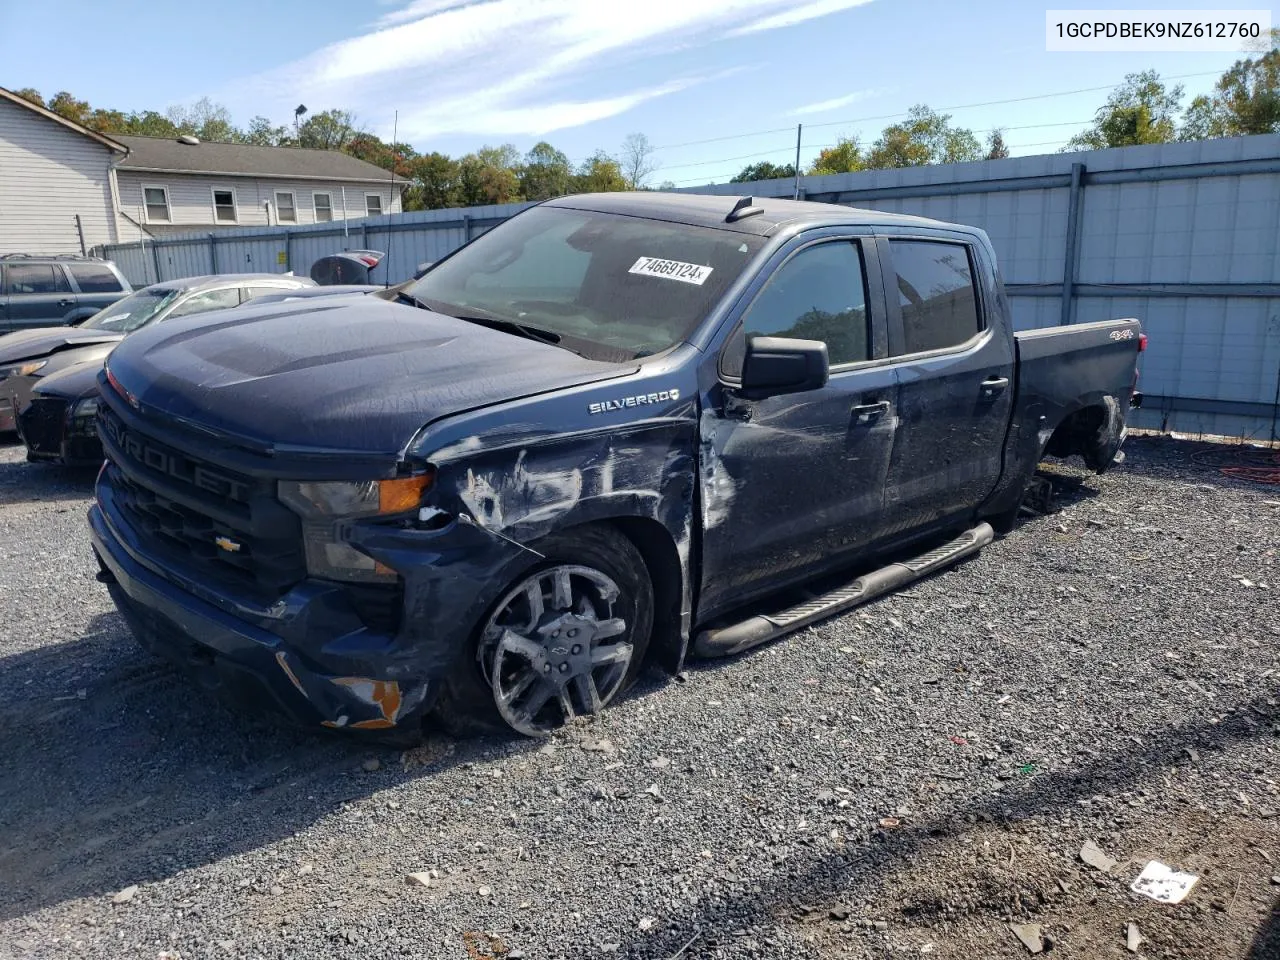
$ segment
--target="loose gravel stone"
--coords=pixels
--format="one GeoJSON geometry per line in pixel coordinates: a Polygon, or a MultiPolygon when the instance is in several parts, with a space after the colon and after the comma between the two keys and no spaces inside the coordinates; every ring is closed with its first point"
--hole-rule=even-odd
{"type": "Polygon", "coordinates": [[[1027,520],[972,560],[863,608],[727,662],[691,663],[682,683],[650,670],[624,702],[543,744],[516,740],[431,741],[403,753],[282,726],[261,713],[212,698],[137,647],[106,594],[84,531],[92,477],[23,462],[19,448],[0,448],[0,597],[0,956],[26,960],[176,956],[352,960],[374,956],[467,957],[467,944],[499,939],[509,959],[600,955],[665,960],[686,944],[685,960],[801,959],[913,955],[1014,957],[1008,923],[1038,923],[1056,955],[1103,956],[1123,948],[1126,922],[1141,924],[1144,955],[1214,959],[1280,955],[1272,864],[1253,850],[1280,851],[1276,765],[1280,635],[1275,609],[1280,518],[1271,490],[1232,479],[1196,460],[1197,445],[1132,437],[1126,463],[1100,478],[1056,467],[1062,512],[1027,520]],[[1201,873],[1203,880],[1179,908],[1134,902],[1126,886],[1151,857],[1201,873]],[[1076,856],[1086,839],[1120,860],[1110,876],[1089,870],[1076,856]],[[129,905],[112,908],[109,898],[131,884],[141,888],[129,905]],[[407,887],[408,872],[433,871],[429,889],[407,887]]]}

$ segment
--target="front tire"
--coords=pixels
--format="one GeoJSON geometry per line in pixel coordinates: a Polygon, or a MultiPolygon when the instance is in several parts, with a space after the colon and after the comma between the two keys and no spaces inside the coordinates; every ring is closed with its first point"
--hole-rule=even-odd
{"type": "Polygon", "coordinates": [[[436,715],[452,732],[511,731],[530,737],[543,737],[580,715],[597,713],[630,687],[643,664],[653,629],[653,587],[642,557],[628,538],[609,527],[589,526],[539,541],[535,546],[545,558],[522,568],[483,618],[449,680],[436,715]]]}

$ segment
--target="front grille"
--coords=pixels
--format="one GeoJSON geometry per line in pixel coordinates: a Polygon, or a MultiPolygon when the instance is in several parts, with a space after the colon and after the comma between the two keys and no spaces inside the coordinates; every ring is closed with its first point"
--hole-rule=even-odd
{"type": "Polygon", "coordinates": [[[28,407],[21,412],[19,425],[22,437],[31,452],[35,454],[56,455],[61,453],[68,402],[65,398],[49,397],[39,397],[32,400],[28,407]]]}
{"type": "Polygon", "coordinates": [[[120,513],[158,561],[197,578],[246,590],[258,601],[274,599],[306,577],[299,518],[276,500],[273,482],[232,472],[161,442],[123,423],[117,414],[104,404],[100,409],[99,433],[108,462],[106,477],[120,513]]]}

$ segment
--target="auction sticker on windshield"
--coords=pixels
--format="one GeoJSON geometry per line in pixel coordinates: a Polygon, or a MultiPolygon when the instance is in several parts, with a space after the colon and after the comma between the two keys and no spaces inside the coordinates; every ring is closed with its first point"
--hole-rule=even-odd
{"type": "Polygon", "coordinates": [[[635,274],[659,277],[702,286],[713,271],[712,267],[658,258],[641,256],[627,272],[635,274]]]}

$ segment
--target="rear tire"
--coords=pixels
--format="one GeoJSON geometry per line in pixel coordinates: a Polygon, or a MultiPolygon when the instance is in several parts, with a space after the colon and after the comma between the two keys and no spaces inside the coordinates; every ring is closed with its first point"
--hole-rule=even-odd
{"type": "Polygon", "coordinates": [[[516,574],[478,625],[449,677],[435,713],[442,726],[455,735],[501,732],[544,737],[575,716],[596,713],[619,696],[633,683],[644,662],[652,632],[654,610],[653,589],[643,558],[629,539],[608,526],[592,525],[546,538],[535,545],[546,560],[533,560],[516,574]]]}

